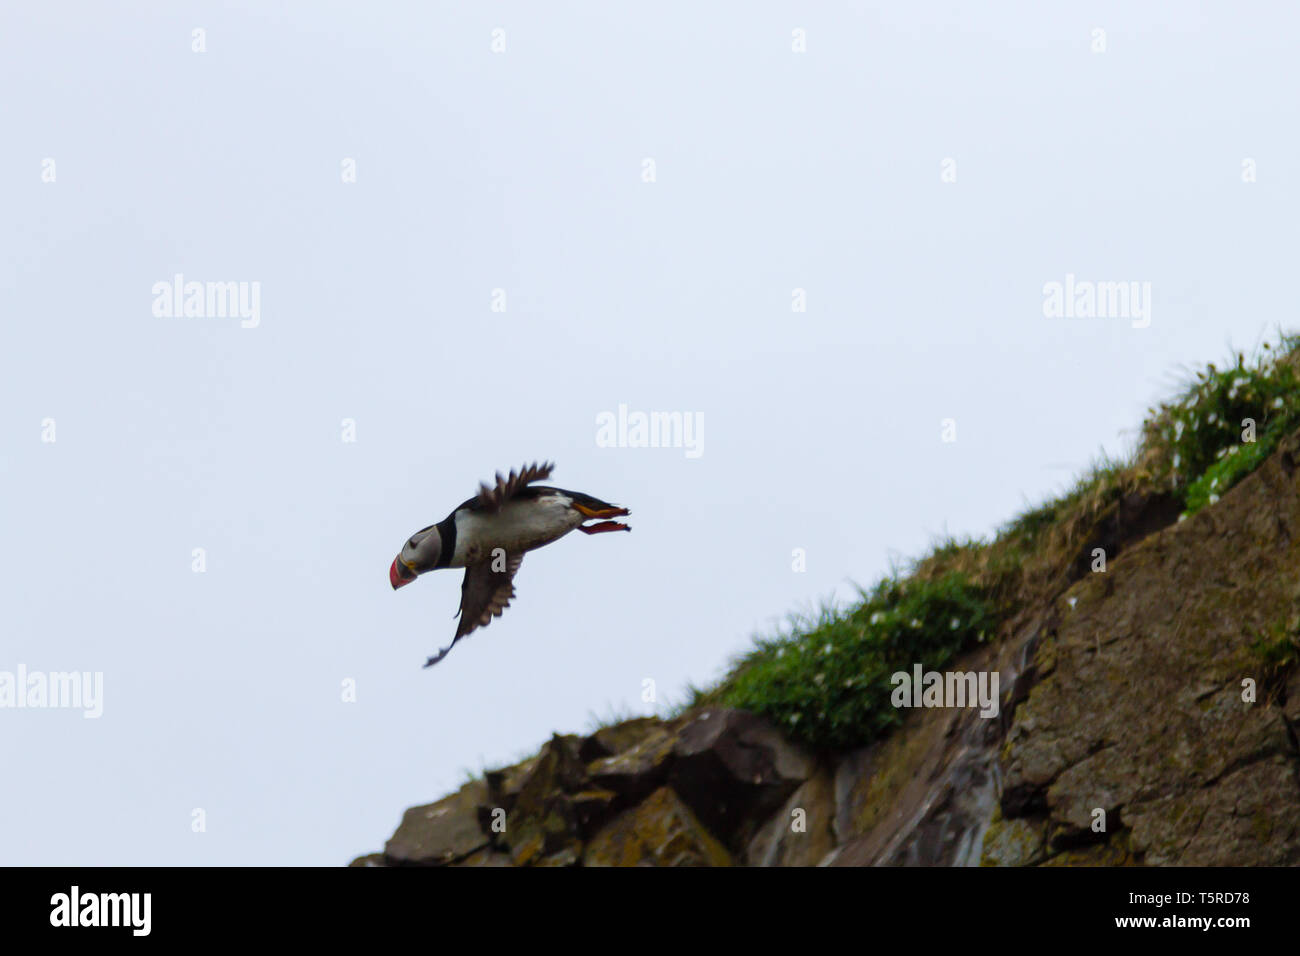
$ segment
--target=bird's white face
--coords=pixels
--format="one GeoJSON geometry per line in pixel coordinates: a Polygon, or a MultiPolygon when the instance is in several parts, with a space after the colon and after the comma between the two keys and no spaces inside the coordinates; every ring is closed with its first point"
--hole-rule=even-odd
{"type": "Polygon", "coordinates": [[[431,526],[418,532],[410,538],[403,547],[402,554],[409,563],[411,570],[416,571],[429,568],[438,561],[440,553],[440,537],[435,527],[431,526]]]}
{"type": "Polygon", "coordinates": [[[440,556],[441,544],[440,537],[435,527],[431,526],[416,533],[405,544],[390,569],[390,582],[395,589],[415,579],[418,574],[430,569],[437,563],[440,556]]]}

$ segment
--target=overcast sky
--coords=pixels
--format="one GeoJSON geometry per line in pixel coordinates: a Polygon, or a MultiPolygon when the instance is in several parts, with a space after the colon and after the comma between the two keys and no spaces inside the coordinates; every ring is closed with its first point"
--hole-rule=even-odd
{"type": "Polygon", "coordinates": [[[650,712],[719,675],[755,633],[831,594],[842,600],[945,532],[981,535],[1063,487],[1101,451],[1123,452],[1149,404],[1170,392],[1181,367],[1217,360],[1293,319],[1299,153],[1294,7],[1222,3],[794,3],[156,3],[8,3],[0,15],[0,671],[102,673],[101,716],[72,709],[0,708],[0,864],[340,864],[383,845],[403,812],[608,711],[650,712]],[[429,671],[420,664],[453,636],[461,573],[442,571],[394,594],[387,567],[408,534],[443,517],[495,471],[537,459],[557,461],[554,483],[631,507],[632,534],[570,536],[524,561],[515,606],[429,671]],[[625,412],[680,412],[700,428],[695,448],[610,447],[597,439],[597,418],[625,412]],[[1047,317],[1048,284],[1135,283],[1130,316],[1047,317]],[[247,315],[175,316],[155,287],[181,282],[243,283],[247,315]]]}

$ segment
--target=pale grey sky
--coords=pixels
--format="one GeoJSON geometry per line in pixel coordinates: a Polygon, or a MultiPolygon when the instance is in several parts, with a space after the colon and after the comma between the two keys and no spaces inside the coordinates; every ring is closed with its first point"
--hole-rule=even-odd
{"type": "Polygon", "coordinates": [[[1115,453],[1177,374],[1292,321],[1297,209],[1296,8],[1236,3],[836,3],[624,4],[8,3],[0,15],[0,528],[0,670],[103,672],[103,713],[0,708],[0,864],[337,864],[381,846],[407,806],[441,797],[470,770],[505,762],[613,707],[642,712],[642,680],[655,680],[661,703],[719,675],[756,629],[922,552],[939,532],[982,534],[1066,484],[1103,448],[1115,453]],[[554,483],[630,506],[632,534],[570,537],[527,558],[513,608],[429,672],[419,666],[453,634],[460,573],[440,572],[394,594],[386,570],[406,535],[444,516],[496,470],[547,457],[558,462],[554,483]],[[154,316],[152,287],[175,276],[260,284],[260,322],[154,316]],[[1042,287],[1066,278],[1151,283],[1150,327],[1122,318],[1046,319],[1042,287]],[[596,416],[619,407],[703,416],[703,450],[597,447],[596,416]],[[957,442],[940,441],[942,419],[957,419],[957,442]],[[792,549],[806,549],[807,572],[791,571],[792,549]]]}

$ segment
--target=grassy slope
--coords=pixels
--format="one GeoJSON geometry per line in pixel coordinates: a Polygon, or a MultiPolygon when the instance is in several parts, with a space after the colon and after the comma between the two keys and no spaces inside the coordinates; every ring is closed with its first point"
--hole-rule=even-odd
{"type": "MultiPolygon", "coordinates": [[[[839,750],[872,742],[902,719],[890,702],[890,675],[920,662],[928,670],[940,669],[965,648],[998,636],[1030,599],[1059,581],[1103,513],[1123,496],[1172,494],[1187,515],[1208,506],[1268,457],[1282,437],[1300,426],[1300,335],[1282,335],[1276,346],[1265,345],[1251,361],[1239,353],[1223,371],[1212,364],[1189,380],[1176,400],[1149,410],[1136,450],[1125,460],[1099,462],[1067,493],[1019,516],[990,539],[944,540],[927,555],[860,594],[860,601],[845,609],[826,605],[812,617],[795,618],[777,635],[758,638],[717,686],[692,689],[682,710],[715,703],[768,715],[791,736],[817,749],[839,750]]],[[[1294,660],[1296,640],[1288,635],[1281,650],[1269,643],[1270,653],[1294,660]]]]}

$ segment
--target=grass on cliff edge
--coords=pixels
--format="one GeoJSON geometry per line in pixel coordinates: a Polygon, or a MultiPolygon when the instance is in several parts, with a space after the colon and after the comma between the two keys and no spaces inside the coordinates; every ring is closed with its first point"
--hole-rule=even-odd
{"type": "Polygon", "coordinates": [[[947,664],[962,648],[991,637],[996,622],[989,601],[964,575],[955,571],[934,580],[887,579],[862,596],[861,604],[844,613],[825,606],[817,619],[773,639],[762,640],[740,661],[723,697],[727,705],[764,714],[793,736],[823,748],[844,748],[875,737],[901,721],[901,713],[890,704],[890,675],[918,663],[926,670],[936,670],[947,664]]]}
{"type": "Polygon", "coordinates": [[[1284,354],[1272,361],[1266,356],[1248,364],[1240,352],[1233,365],[1221,371],[1212,364],[1199,374],[1178,402],[1164,405],[1144,425],[1145,446],[1155,451],[1159,473],[1180,496],[1188,516],[1217,501],[1221,495],[1256,468],[1272,453],[1282,438],[1300,426],[1300,382],[1296,366],[1296,341],[1283,337],[1284,354]]]}
{"type": "Polygon", "coordinates": [[[940,669],[965,649],[995,637],[1034,598],[1058,593],[1085,543],[1124,494],[1170,495],[1186,516],[1212,504],[1268,457],[1283,437],[1300,426],[1300,335],[1279,334],[1278,345],[1263,344],[1251,361],[1238,352],[1223,371],[1211,364],[1185,382],[1178,399],[1149,410],[1136,450],[1125,460],[1100,460],[1068,492],[1018,516],[989,540],[947,538],[904,572],[895,572],[868,591],[859,590],[860,602],[843,609],[824,604],[817,614],[793,618],[777,635],[755,638],[755,647],[735,660],[728,675],[712,689],[693,688],[679,712],[708,704],[734,707],[765,715],[793,737],[817,749],[840,750],[871,743],[903,719],[890,702],[890,675],[920,663],[926,671],[940,669]]]}

